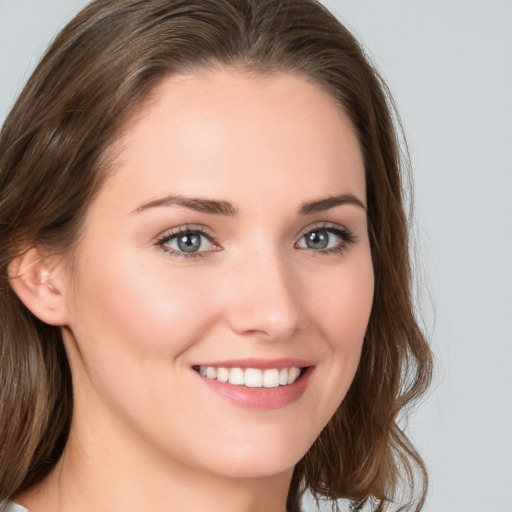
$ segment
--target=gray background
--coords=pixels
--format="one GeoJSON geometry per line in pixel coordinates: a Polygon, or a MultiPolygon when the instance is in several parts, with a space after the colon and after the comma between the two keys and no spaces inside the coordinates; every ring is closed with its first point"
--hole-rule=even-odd
{"type": "MultiPolygon", "coordinates": [[[[326,4],[348,25],[366,48],[392,89],[407,132],[415,177],[416,249],[422,272],[419,284],[419,302],[439,365],[433,389],[423,405],[410,419],[408,429],[426,460],[431,474],[431,488],[425,512],[512,512],[512,80],[512,0],[389,0],[324,0],[326,4]]],[[[86,2],[82,0],[0,0],[0,124],[4,119],[17,93],[52,37],[86,2]]]]}

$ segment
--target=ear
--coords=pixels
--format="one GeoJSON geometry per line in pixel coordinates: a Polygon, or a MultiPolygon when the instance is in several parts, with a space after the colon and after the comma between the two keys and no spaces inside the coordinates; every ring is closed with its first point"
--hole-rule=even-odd
{"type": "Polygon", "coordinates": [[[63,272],[62,258],[55,255],[43,257],[37,248],[31,248],[11,262],[8,269],[10,283],[13,289],[23,303],[38,318],[49,325],[66,325],[68,321],[68,313],[65,298],[65,284],[63,272]]]}

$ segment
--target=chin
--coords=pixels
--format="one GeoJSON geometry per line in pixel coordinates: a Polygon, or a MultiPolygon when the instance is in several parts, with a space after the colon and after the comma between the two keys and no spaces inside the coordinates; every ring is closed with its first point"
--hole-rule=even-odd
{"type": "Polygon", "coordinates": [[[299,459],[292,457],[280,460],[273,460],[269,457],[262,457],[261,454],[257,457],[240,460],[230,458],[221,468],[216,467],[215,471],[223,476],[230,478],[263,478],[272,477],[286,473],[292,473],[295,466],[299,459]]]}
{"type": "Polygon", "coordinates": [[[295,465],[299,462],[309,449],[316,437],[306,436],[300,440],[296,435],[287,432],[280,436],[269,436],[264,434],[252,436],[244,440],[239,439],[224,446],[220,453],[211,453],[211,460],[217,460],[214,469],[218,474],[233,478],[250,478],[269,477],[293,471],[295,465]]]}

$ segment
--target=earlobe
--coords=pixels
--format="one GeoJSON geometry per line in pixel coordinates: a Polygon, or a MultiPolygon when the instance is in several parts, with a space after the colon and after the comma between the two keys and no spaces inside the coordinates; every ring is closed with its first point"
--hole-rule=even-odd
{"type": "Polygon", "coordinates": [[[60,260],[57,256],[43,257],[37,248],[31,248],[13,260],[9,266],[9,280],[13,289],[20,299],[33,314],[45,323],[52,325],[64,325],[68,324],[68,318],[60,260]]]}

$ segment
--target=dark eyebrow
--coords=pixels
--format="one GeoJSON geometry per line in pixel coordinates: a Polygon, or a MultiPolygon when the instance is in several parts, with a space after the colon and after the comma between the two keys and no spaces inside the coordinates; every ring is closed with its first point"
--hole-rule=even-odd
{"type": "Polygon", "coordinates": [[[309,202],[303,203],[298,211],[302,215],[307,215],[313,213],[327,210],[339,206],[348,204],[355,205],[366,211],[364,203],[353,194],[343,194],[335,196],[329,197],[309,202]]]}
{"type": "Polygon", "coordinates": [[[237,214],[236,208],[230,203],[226,201],[209,199],[197,197],[192,197],[177,195],[172,195],[167,197],[150,201],[137,208],[133,213],[137,213],[152,208],[160,207],[181,206],[196,211],[209,214],[233,216],[237,214]]]}

